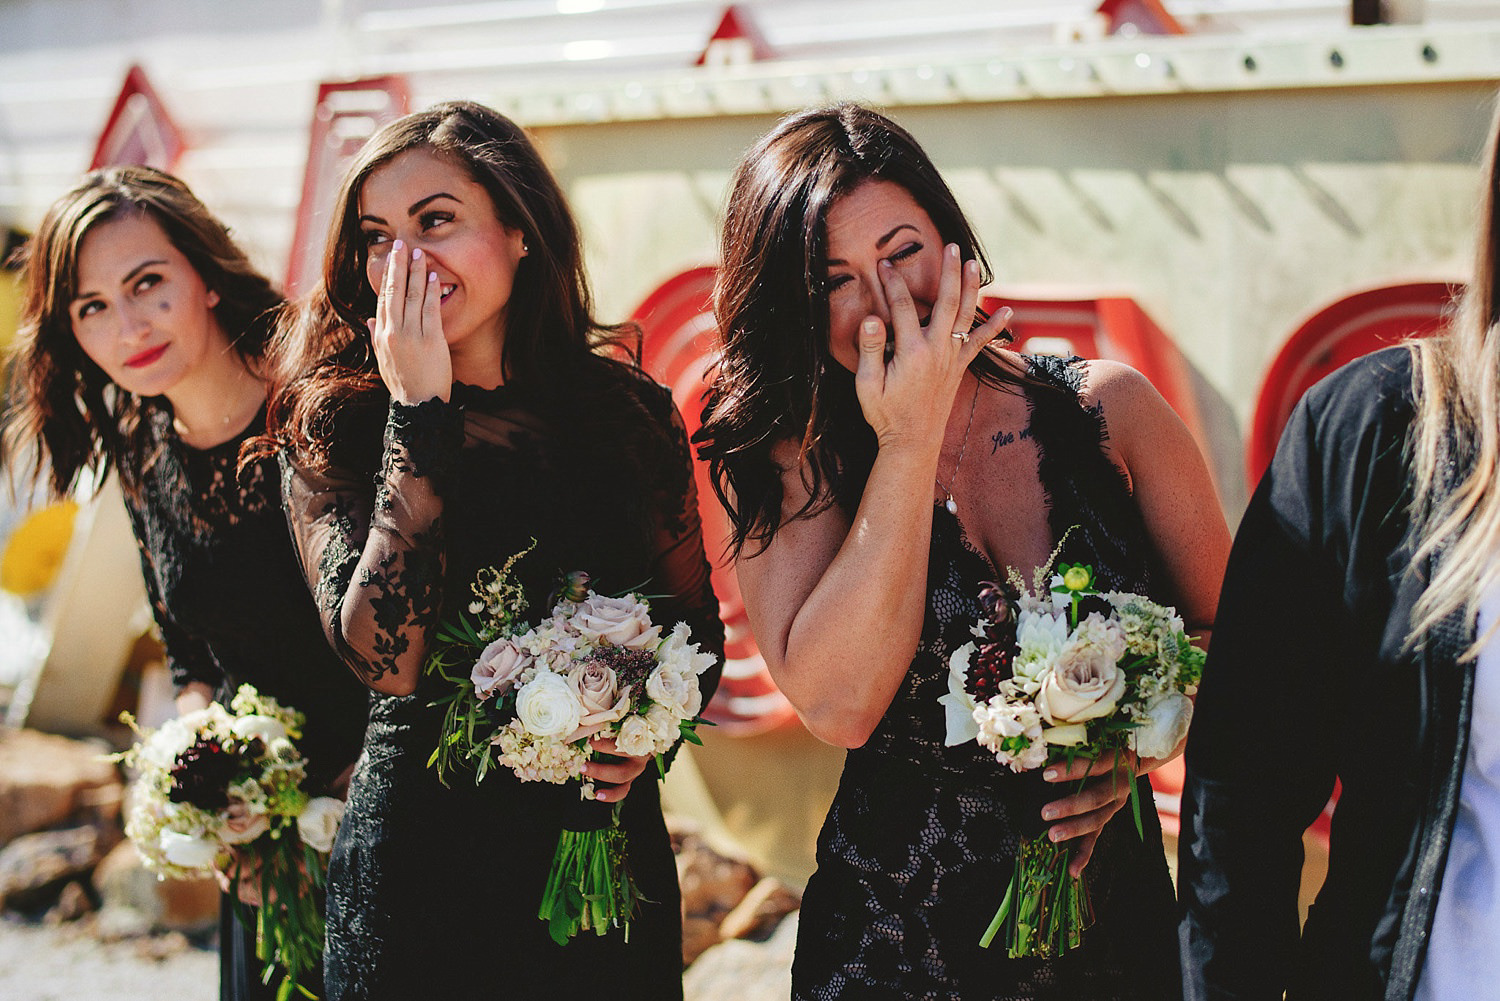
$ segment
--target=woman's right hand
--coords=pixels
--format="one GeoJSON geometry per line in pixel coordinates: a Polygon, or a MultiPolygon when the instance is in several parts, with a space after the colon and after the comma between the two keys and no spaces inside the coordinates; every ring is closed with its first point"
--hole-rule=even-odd
{"type": "Polygon", "coordinates": [[[976,327],[971,323],[976,311],[980,281],[977,261],[961,262],[958,245],[950,244],[944,248],[938,292],[925,328],[920,322],[912,295],[898,269],[887,259],[878,266],[895,343],[891,358],[886,359],[886,324],[873,313],[862,321],[858,336],[859,350],[855,389],[866,421],[871,425],[882,448],[909,439],[939,444],[960,382],[970,363],[1005,327],[1013,313],[1007,306],[976,327]],[[967,332],[967,337],[956,336],[956,332],[967,332]]]}
{"type": "Polygon", "coordinates": [[[446,401],[450,395],[453,376],[451,357],[441,324],[441,286],[429,270],[420,247],[408,252],[403,242],[397,239],[391,246],[377,300],[376,316],[367,322],[381,376],[393,400],[410,406],[436,397],[446,401]]]}

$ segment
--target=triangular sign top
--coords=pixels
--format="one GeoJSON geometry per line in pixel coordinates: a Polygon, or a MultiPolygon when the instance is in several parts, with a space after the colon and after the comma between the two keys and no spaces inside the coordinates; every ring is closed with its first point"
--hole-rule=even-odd
{"type": "Polygon", "coordinates": [[[721,64],[768,60],[774,58],[774,53],[749,16],[739,5],[731,4],[725,10],[717,26],[695,64],[701,66],[710,63],[721,64]]]}
{"type": "Polygon", "coordinates": [[[1109,19],[1109,34],[1118,34],[1127,24],[1140,34],[1159,35],[1174,35],[1187,34],[1186,30],[1166,8],[1160,0],[1103,0],[1097,11],[1109,19]]]}
{"type": "Polygon", "coordinates": [[[127,72],[124,83],[98,141],[90,165],[90,170],[115,165],[145,165],[171,172],[187,144],[140,67],[133,64],[127,72]]]}

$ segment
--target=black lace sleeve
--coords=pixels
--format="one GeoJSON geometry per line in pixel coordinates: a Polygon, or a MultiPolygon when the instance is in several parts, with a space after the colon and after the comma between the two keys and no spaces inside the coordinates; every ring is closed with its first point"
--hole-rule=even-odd
{"type": "Polygon", "coordinates": [[[144,582],[153,617],[165,648],[167,666],[174,685],[179,689],[193,682],[203,683],[216,692],[222,687],[225,678],[207,643],[180,626],[170,612],[163,597],[156,562],[146,541],[147,531],[139,504],[133,492],[127,490],[125,502],[140,557],[144,582]]]}
{"type": "Polygon", "coordinates": [[[386,691],[391,676],[417,677],[441,611],[444,552],[442,485],[462,445],[463,412],[458,406],[435,399],[413,407],[392,402],[385,429],[382,467],[373,484],[338,470],[316,471],[287,454],[282,456],[282,492],[298,554],[331,644],[367,686],[386,691]]]}

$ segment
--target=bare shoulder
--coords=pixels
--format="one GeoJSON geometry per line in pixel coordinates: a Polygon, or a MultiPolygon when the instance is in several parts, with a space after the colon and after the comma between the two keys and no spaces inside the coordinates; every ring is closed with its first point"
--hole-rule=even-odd
{"type": "Polygon", "coordinates": [[[1128,364],[1110,359],[1091,359],[1083,362],[1083,382],[1080,394],[1086,404],[1102,403],[1107,414],[1113,410],[1138,415],[1166,405],[1166,401],[1146,377],[1128,364]]]}

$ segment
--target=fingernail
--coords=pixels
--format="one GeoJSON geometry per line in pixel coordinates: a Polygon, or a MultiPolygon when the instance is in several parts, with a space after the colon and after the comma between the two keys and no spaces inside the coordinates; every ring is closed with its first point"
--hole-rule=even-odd
{"type": "Polygon", "coordinates": [[[1058,829],[1055,828],[1048,831],[1048,838],[1055,843],[1063,839],[1062,834],[1058,829]]]}
{"type": "Polygon", "coordinates": [[[423,254],[422,250],[419,248],[415,248],[412,253],[412,260],[414,261],[422,259],[423,254]]]}
{"type": "Polygon", "coordinates": [[[1055,769],[1047,769],[1044,773],[1044,779],[1050,781],[1055,780],[1058,776],[1059,772],[1055,769]]]}
{"type": "Polygon", "coordinates": [[[947,244],[946,251],[949,257],[953,257],[955,258],[959,256],[960,250],[957,244],[947,244]]]}
{"type": "Polygon", "coordinates": [[[1014,310],[1007,306],[1000,309],[1000,317],[1002,325],[1007,322],[1014,314],[1014,310]]]}
{"type": "Polygon", "coordinates": [[[404,244],[402,240],[397,239],[393,241],[392,246],[393,250],[400,250],[404,248],[404,244]]]}
{"type": "Polygon", "coordinates": [[[1048,807],[1041,812],[1044,819],[1050,821],[1056,819],[1058,815],[1058,811],[1056,809],[1048,807]]]}
{"type": "Polygon", "coordinates": [[[428,284],[436,282],[437,278],[435,272],[429,272],[427,276],[427,280],[428,284]]]}
{"type": "Polygon", "coordinates": [[[893,263],[888,259],[882,258],[879,263],[882,269],[889,270],[893,268],[893,263]]]}
{"type": "Polygon", "coordinates": [[[862,322],[862,332],[867,335],[872,336],[877,335],[880,331],[880,325],[878,321],[872,319],[868,319],[862,322]]]}

